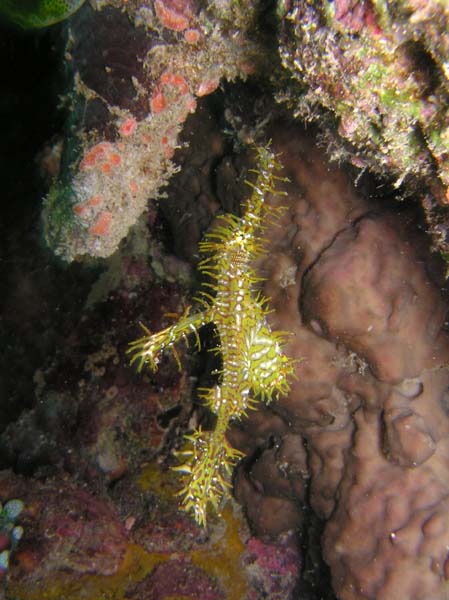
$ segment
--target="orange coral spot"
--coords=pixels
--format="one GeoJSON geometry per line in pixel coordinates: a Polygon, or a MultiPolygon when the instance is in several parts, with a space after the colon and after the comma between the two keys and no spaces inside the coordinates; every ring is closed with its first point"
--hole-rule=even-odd
{"type": "Polygon", "coordinates": [[[111,164],[108,162],[107,162],[101,165],[101,171],[105,174],[109,174],[111,171],[111,164]]]}
{"type": "Polygon", "coordinates": [[[99,206],[102,202],[103,200],[101,195],[95,195],[91,197],[86,203],[87,206],[92,207],[99,206]]]}
{"type": "Polygon", "coordinates": [[[77,204],[73,207],[73,210],[77,215],[82,216],[87,212],[89,208],[93,208],[99,206],[103,200],[101,195],[95,195],[85,201],[77,204]]]}
{"type": "Polygon", "coordinates": [[[175,3],[171,2],[167,2],[167,0],[155,0],[155,11],[158,18],[162,25],[167,28],[176,31],[184,31],[189,25],[189,18],[178,9],[175,3]]]}
{"type": "Polygon", "coordinates": [[[173,74],[169,72],[165,72],[161,75],[160,80],[160,82],[164,85],[170,84],[173,76],[173,74]]]}
{"type": "Polygon", "coordinates": [[[132,135],[135,130],[137,125],[137,120],[133,117],[129,117],[122,123],[119,129],[121,135],[126,137],[132,135]]]}
{"type": "Polygon", "coordinates": [[[189,90],[188,85],[185,79],[182,75],[178,74],[175,74],[173,78],[173,84],[180,90],[182,94],[186,94],[189,90]]]}
{"type": "Polygon", "coordinates": [[[101,158],[105,156],[107,152],[111,150],[112,146],[113,145],[108,142],[100,142],[91,149],[89,154],[95,157],[96,158],[101,158]]]}
{"type": "Polygon", "coordinates": [[[159,113],[166,109],[167,103],[166,99],[164,95],[160,90],[156,90],[156,91],[151,97],[150,103],[151,109],[154,113],[159,113]]]}
{"type": "Polygon", "coordinates": [[[96,159],[90,156],[87,156],[83,158],[80,164],[80,170],[85,170],[95,165],[96,159]]]}
{"type": "Polygon", "coordinates": [[[73,210],[77,215],[82,216],[86,211],[88,207],[86,202],[84,202],[82,203],[76,204],[73,208],[73,210]]]}
{"type": "Polygon", "coordinates": [[[118,150],[123,151],[124,151],[125,147],[125,144],[123,142],[119,142],[118,144],[117,142],[117,146],[118,150]]]}
{"type": "Polygon", "coordinates": [[[110,151],[113,145],[109,142],[100,142],[91,149],[99,154],[104,154],[110,151]]]}
{"type": "Polygon", "coordinates": [[[197,103],[194,97],[190,95],[189,96],[188,98],[187,98],[183,112],[180,113],[178,121],[180,122],[184,122],[187,118],[189,114],[190,113],[194,113],[196,109],[197,105],[197,103]]]}
{"type": "Polygon", "coordinates": [[[163,136],[161,141],[163,145],[166,145],[168,143],[168,139],[167,136],[163,136]]]}
{"type": "Polygon", "coordinates": [[[196,91],[196,95],[200,97],[203,96],[210,94],[216,90],[219,84],[219,80],[217,79],[209,79],[211,80],[206,80],[201,82],[198,87],[196,91]]]}
{"type": "Polygon", "coordinates": [[[197,105],[197,101],[196,100],[193,96],[189,94],[186,98],[184,106],[182,109],[182,112],[179,113],[178,122],[182,123],[186,120],[189,114],[190,113],[194,113],[196,109],[197,105]]]}
{"type": "Polygon", "coordinates": [[[100,142],[90,149],[85,155],[80,165],[81,170],[95,166],[98,160],[104,157],[107,152],[111,149],[112,145],[107,142],[100,142]]]}
{"type": "Polygon", "coordinates": [[[166,145],[163,150],[164,156],[167,158],[172,158],[174,154],[175,150],[171,145],[166,145]]]}
{"type": "Polygon", "coordinates": [[[130,189],[133,194],[137,193],[138,189],[139,189],[138,184],[133,180],[131,180],[129,184],[130,189]]]}
{"type": "Polygon", "coordinates": [[[201,34],[199,30],[195,29],[187,29],[184,34],[184,37],[186,41],[190,44],[197,44],[201,37],[201,34]]]}
{"type": "Polygon", "coordinates": [[[107,236],[109,233],[112,220],[112,213],[108,212],[109,211],[105,211],[100,213],[96,221],[93,226],[89,230],[90,235],[102,236],[107,236]]]}
{"type": "Polygon", "coordinates": [[[111,153],[108,158],[110,162],[112,165],[116,166],[120,165],[121,161],[121,158],[119,154],[115,153],[111,153]]]}
{"type": "Polygon", "coordinates": [[[188,93],[188,85],[185,79],[182,75],[178,74],[174,74],[169,72],[164,72],[161,76],[160,80],[161,84],[166,85],[172,85],[178,88],[182,95],[188,93]]]}
{"type": "Polygon", "coordinates": [[[197,103],[196,99],[192,96],[187,100],[186,106],[190,113],[194,113],[196,109],[197,105],[197,103]]]}

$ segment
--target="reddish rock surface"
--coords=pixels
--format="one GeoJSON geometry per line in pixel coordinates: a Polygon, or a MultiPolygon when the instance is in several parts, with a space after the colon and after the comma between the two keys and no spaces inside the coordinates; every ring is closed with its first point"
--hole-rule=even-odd
{"type": "Polygon", "coordinates": [[[321,159],[307,137],[290,135],[274,135],[276,148],[281,152],[289,180],[288,209],[281,222],[282,236],[273,229],[270,254],[261,267],[268,277],[265,288],[276,310],[272,319],[275,327],[292,333],[287,352],[300,360],[290,395],[273,405],[263,421],[256,415],[233,432],[233,441],[248,452],[252,441],[254,454],[239,471],[236,491],[258,533],[277,535],[282,529],[297,528],[303,517],[302,508],[291,499],[309,496],[311,507],[327,523],[323,533],[324,557],[330,567],[334,591],[341,600],[372,599],[434,600],[447,598],[449,520],[446,507],[449,490],[448,436],[449,424],[447,403],[449,339],[444,327],[446,304],[438,285],[438,280],[411,209],[395,215],[383,203],[371,204],[356,194],[343,175],[321,159]]]}
{"type": "MultiPolygon", "coordinates": [[[[28,250],[26,259],[8,273],[6,338],[27,341],[4,353],[12,373],[29,360],[26,394],[17,395],[15,410],[5,414],[0,439],[1,467],[13,467],[24,476],[3,475],[0,481],[0,502],[16,497],[24,500],[24,534],[12,556],[9,582],[30,587],[47,575],[100,578],[112,598],[111,585],[133,599],[175,596],[257,600],[268,597],[277,600],[331,598],[330,583],[307,594],[300,585],[308,576],[317,581],[321,573],[308,567],[302,555],[322,553],[331,571],[333,591],[343,600],[444,600],[447,595],[449,528],[447,505],[448,489],[448,341],[444,326],[446,308],[438,277],[411,208],[396,209],[354,189],[342,171],[326,163],[313,138],[281,122],[271,132],[289,179],[288,196],[280,200],[287,208],[279,225],[268,231],[270,250],[259,266],[274,311],[270,316],[274,328],[291,332],[287,353],[299,360],[290,396],[252,413],[247,421],[236,424],[228,438],[247,454],[235,477],[235,495],[243,506],[253,531],[250,535],[238,518],[227,528],[218,519],[208,540],[184,514],[179,515],[168,469],[185,430],[194,422],[210,424],[202,406],[192,400],[210,371],[212,334],[204,332],[204,353],[196,360],[181,348],[182,374],[172,359],[165,356],[156,375],[134,373],[127,365],[126,344],[137,335],[139,320],[155,330],[171,322],[166,313],[180,313],[193,295],[176,283],[197,261],[197,243],[219,205],[236,213],[245,188],[239,184],[243,158],[232,161],[230,148],[216,130],[209,112],[199,109],[194,121],[186,125],[195,142],[176,156],[184,169],[172,183],[158,215],[152,210],[136,243],[110,263],[102,277],[84,274],[82,287],[78,271],[51,271],[45,258],[28,250]],[[51,328],[48,318],[36,331],[36,305],[57,307],[60,320],[51,328]],[[132,549],[138,555],[136,572],[121,570],[132,549]],[[146,464],[157,459],[161,469],[150,472],[143,487],[141,477],[146,464]],[[325,523],[320,547],[320,531],[311,532],[317,519],[325,523]],[[229,573],[241,579],[230,589],[229,573]]],[[[94,599],[100,597],[97,587],[89,591],[94,599]]]]}
{"type": "Polygon", "coordinates": [[[94,495],[84,486],[78,486],[67,478],[54,478],[42,483],[35,480],[31,483],[26,478],[18,477],[7,471],[1,471],[0,476],[0,490],[3,498],[19,498],[26,504],[20,519],[26,533],[15,554],[16,577],[22,576],[22,584],[30,574],[32,580],[38,574],[42,577],[51,572],[57,572],[65,569],[83,574],[92,573],[103,575],[111,575],[115,573],[124,557],[127,541],[127,532],[113,503],[105,496],[94,495]]]}

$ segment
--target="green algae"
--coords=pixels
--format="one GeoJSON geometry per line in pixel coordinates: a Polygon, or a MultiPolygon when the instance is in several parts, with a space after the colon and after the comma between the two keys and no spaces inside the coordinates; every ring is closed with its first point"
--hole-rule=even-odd
{"type": "Polygon", "coordinates": [[[0,17],[24,29],[33,29],[46,27],[67,19],[81,7],[85,0],[2,0],[0,4],[0,17]]]}

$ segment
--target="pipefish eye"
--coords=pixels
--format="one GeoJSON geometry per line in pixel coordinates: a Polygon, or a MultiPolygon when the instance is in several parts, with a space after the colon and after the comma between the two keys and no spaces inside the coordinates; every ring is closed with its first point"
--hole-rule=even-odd
{"type": "Polygon", "coordinates": [[[68,18],[81,7],[85,0],[2,0],[0,3],[0,17],[11,23],[19,26],[24,29],[30,29],[46,27],[64,20],[68,18]]]}

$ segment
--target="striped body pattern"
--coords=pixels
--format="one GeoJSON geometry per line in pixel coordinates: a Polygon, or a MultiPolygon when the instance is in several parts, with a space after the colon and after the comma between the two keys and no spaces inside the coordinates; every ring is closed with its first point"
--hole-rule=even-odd
{"type": "Polygon", "coordinates": [[[200,272],[210,280],[204,283],[198,301],[203,310],[186,312],[176,324],[154,335],[146,330],[147,335],[131,344],[130,349],[140,368],[146,363],[153,369],[157,368],[157,362],[161,352],[170,347],[177,354],[173,344],[193,332],[199,345],[197,330],[206,323],[214,323],[220,342],[213,351],[220,354],[222,363],[217,386],[202,391],[202,400],[217,417],[216,426],[212,432],[199,429],[186,437],[186,448],[178,453],[182,463],[174,469],[185,475],[184,486],[180,493],[183,508],[192,513],[199,525],[205,525],[208,504],[218,511],[220,499],[229,492],[232,469],[243,454],[231,446],[226,439],[226,432],[230,422],[241,418],[260,401],[268,402],[289,392],[289,379],[294,373],[294,362],[282,353],[286,334],[271,331],[267,319],[268,301],[255,290],[261,280],[252,268],[253,260],[264,253],[262,233],[281,209],[268,206],[265,199],[268,194],[282,194],[276,188],[276,183],[284,180],[274,174],[279,166],[270,150],[264,147],[257,149],[259,167],[255,184],[248,182],[252,192],[247,202],[244,216],[240,218],[230,214],[222,215],[218,224],[200,245],[200,250],[205,257],[199,265],[200,272]]]}

